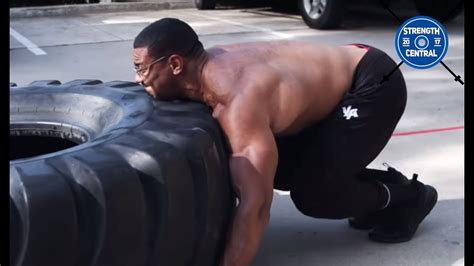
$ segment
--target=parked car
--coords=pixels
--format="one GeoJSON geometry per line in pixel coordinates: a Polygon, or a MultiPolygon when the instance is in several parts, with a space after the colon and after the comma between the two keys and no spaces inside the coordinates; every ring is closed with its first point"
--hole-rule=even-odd
{"type": "MultiPolygon", "coordinates": [[[[304,21],[309,27],[317,29],[327,29],[339,27],[344,17],[346,10],[346,6],[349,2],[346,0],[298,0],[298,9],[304,21]]],[[[464,7],[464,0],[410,0],[415,2],[416,9],[420,14],[432,17],[442,22],[449,20],[459,15],[464,7]]],[[[218,0],[194,0],[195,5],[198,9],[203,10],[214,9],[218,0]]],[[[377,0],[384,4],[390,4],[390,0],[377,0]]]]}

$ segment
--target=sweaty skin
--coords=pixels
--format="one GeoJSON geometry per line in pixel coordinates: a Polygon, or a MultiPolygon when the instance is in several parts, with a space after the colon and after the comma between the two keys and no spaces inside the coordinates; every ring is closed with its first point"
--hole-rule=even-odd
{"type": "MultiPolygon", "coordinates": [[[[248,43],[219,46],[208,49],[203,58],[196,63],[188,66],[195,74],[186,73],[186,61],[181,65],[172,58],[168,61],[171,70],[163,71],[167,64],[152,66],[157,69],[155,75],[150,70],[150,76],[136,81],[142,82],[150,94],[159,99],[170,99],[172,85],[184,88],[180,93],[175,93],[174,98],[183,97],[204,102],[213,109],[213,116],[220,124],[225,134],[231,153],[229,163],[233,186],[239,200],[228,235],[227,245],[220,265],[250,265],[257,252],[261,239],[270,217],[270,208],[273,196],[273,183],[278,161],[278,154],[275,137],[294,134],[326,117],[339,103],[346,91],[350,89],[355,68],[367,50],[353,46],[341,46],[337,47],[299,42],[281,41],[282,42],[248,43]],[[180,70],[184,73],[181,81],[173,81],[172,75],[178,75],[180,70]],[[170,78],[170,82],[164,82],[166,75],[170,78]],[[157,76],[161,68],[161,79],[157,76]]],[[[151,61],[146,50],[134,49],[134,61],[137,66],[151,61]]]]}

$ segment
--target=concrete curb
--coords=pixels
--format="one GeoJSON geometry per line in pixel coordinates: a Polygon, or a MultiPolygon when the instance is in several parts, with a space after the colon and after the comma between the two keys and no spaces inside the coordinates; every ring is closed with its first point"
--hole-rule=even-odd
{"type": "Polygon", "coordinates": [[[10,8],[10,18],[24,18],[39,17],[62,16],[78,15],[82,14],[93,13],[118,12],[133,11],[151,11],[169,9],[194,8],[194,2],[187,0],[189,1],[173,2],[163,2],[159,3],[153,2],[140,2],[118,3],[107,3],[87,4],[65,5],[34,7],[10,8]]]}

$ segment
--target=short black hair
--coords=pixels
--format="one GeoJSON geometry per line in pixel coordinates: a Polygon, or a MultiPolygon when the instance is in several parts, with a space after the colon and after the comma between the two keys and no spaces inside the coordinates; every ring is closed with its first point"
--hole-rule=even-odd
{"type": "Polygon", "coordinates": [[[137,36],[134,41],[133,48],[141,48],[145,47],[149,49],[149,54],[155,58],[163,56],[168,56],[172,54],[178,54],[184,57],[193,57],[203,51],[203,46],[196,33],[187,23],[175,18],[164,18],[154,22],[143,29],[137,36]]]}

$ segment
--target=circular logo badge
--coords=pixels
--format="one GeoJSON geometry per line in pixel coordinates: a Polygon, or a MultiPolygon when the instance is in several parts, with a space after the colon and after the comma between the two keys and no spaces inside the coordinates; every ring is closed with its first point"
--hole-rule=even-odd
{"type": "Polygon", "coordinates": [[[424,16],[417,16],[408,20],[401,25],[397,32],[395,40],[395,44],[398,55],[405,63],[414,68],[423,69],[430,68],[438,64],[442,60],[446,53],[448,48],[448,36],[446,31],[442,25],[436,20],[430,17],[424,16]]]}

